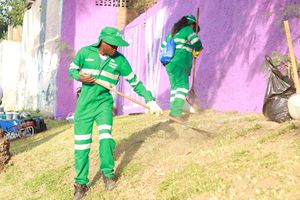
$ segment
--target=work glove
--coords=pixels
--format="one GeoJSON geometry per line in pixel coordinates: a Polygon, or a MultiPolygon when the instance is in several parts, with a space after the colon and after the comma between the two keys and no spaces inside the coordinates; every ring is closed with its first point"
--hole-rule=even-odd
{"type": "Polygon", "coordinates": [[[196,58],[200,55],[200,51],[193,50],[193,57],[196,58]]]}
{"type": "MultiPolygon", "coordinates": [[[[163,114],[163,112],[159,105],[155,102],[157,101],[151,101],[147,103],[147,106],[150,107],[150,112],[152,114],[156,114],[158,116],[162,114],[163,114]]],[[[148,113],[149,111],[149,109],[146,109],[146,113],[148,113]]]]}

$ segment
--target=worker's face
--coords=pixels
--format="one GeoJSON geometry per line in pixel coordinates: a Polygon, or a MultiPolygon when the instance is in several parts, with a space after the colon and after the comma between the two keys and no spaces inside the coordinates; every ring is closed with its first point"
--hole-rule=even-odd
{"type": "Polygon", "coordinates": [[[113,56],[116,52],[118,47],[113,45],[111,45],[102,41],[101,46],[102,49],[104,54],[106,55],[113,56]]]}
{"type": "Polygon", "coordinates": [[[192,24],[190,24],[190,25],[194,31],[196,31],[195,28],[196,27],[194,23],[192,24]]]}

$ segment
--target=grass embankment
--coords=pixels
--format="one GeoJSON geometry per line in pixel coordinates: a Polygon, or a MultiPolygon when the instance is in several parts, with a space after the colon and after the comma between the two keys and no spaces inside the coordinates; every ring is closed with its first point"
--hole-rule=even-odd
{"type": "MultiPolygon", "coordinates": [[[[113,135],[118,143],[115,153],[116,161],[116,174],[118,178],[118,186],[116,190],[109,192],[105,191],[102,181],[97,172],[99,167],[98,152],[98,136],[95,129],[93,135],[93,142],[90,157],[90,191],[85,199],[192,199],[207,199],[211,198],[224,199],[297,199],[300,195],[299,187],[300,183],[300,147],[299,122],[290,122],[279,124],[267,121],[261,114],[242,115],[237,113],[221,113],[208,110],[190,117],[189,122],[203,131],[195,131],[177,124],[170,125],[160,118],[147,115],[137,115],[114,118],[113,135]]],[[[0,199],[72,199],[74,170],[73,165],[73,124],[52,121],[48,122],[49,130],[31,137],[11,142],[12,159],[0,175],[0,199]]]]}

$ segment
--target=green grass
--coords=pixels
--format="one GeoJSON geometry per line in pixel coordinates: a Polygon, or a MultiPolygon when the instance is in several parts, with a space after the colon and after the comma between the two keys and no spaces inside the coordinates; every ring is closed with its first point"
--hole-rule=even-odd
{"type": "MultiPolygon", "coordinates": [[[[265,120],[262,115],[256,114],[223,113],[209,110],[190,117],[189,123],[199,128],[212,133],[212,137],[205,137],[203,134],[177,124],[168,125],[164,122],[166,115],[160,118],[148,115],[137,115],[116,117],[114,121],[113,136],[117,142],[115,157],[118,180],[118,186],[115,191],[105,192],[102,180],[97,174],[100,165],[98,155],[98,138],[97,129],[93,130],[93,142],[90,157],[90,175],[91,187],[85,199],[121,200],[126,199],[140,200],[159,199],[159,200],[204,199],[216,198],[221,199],[297,199],[300,194],[299,188],[300,148],[299,128],[292,122],[279,124],[265,120]]],[[[0,199],[72,199],[74,171],[73,148],[73,125],[62,121],[46,120],[49,130],[30,137],[11,142],[11,150],[13,157],[0,174],[0,186],[0,199]]]]}
{"type": "Polygon", "coordinates": [[[296,128],[295,124],[291,123],[287,123],[289,122],[285,123],[284,123],[282,127],[278,130],[275,131],[271,133],[261,137],[258,139],[258,143],[264,143],[276,140],[276,139],[282,135],[286,134],[287,133],[291,130],[297,129],[296,128]]]}
{"type": "Polygon", "coordinates": [[[157,195],[158,199],[176,200],[187,199],[192,196],[200,195],[207,192],[212,193],[216,192],[217,189],[224,191],[228,188],[226,181],[216,174],[217,172],[216,168],[220,167],[213,164],[206,166],[202,166],[198,164],[192,163],[179,171],[175,172],[171,172],[159,186],[157,195]]]}

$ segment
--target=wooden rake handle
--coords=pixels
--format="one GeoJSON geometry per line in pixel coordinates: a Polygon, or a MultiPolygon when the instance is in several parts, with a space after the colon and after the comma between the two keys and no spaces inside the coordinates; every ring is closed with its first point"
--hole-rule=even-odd
{"type": "Polygon", "coordinates": [[[297,70],[294,49],[291,36],[290,27],[288,21],[284,21],[284,26],[287,40],[289,51],[292,67],[294,81],[296,89],[296,93],[299,94],[300,92],[300,84],[297,70]]]}
{"type": "MultiPolygon", "coordinates": [[[[111,87],[110,87],[98,80],[96,80],[95,83],[102,86],[103,87],[127,99],[143,107],[150,110],[150,106],[147,105],[134,99],[127,95],[123,93],[122,93],[115,89],[111,87]]],[[[182,121],[178,119],[171,116],[168,116],[168,118],[176,122],[184,125],[188,127],[191,127],[182,121]]]]}
{"type": "MultiPolygon", "coordinates": [[[[192,81],[192,87],[191,87],[193,91],[194,87],[195,80],[196,74],[196,58],[193,58],[193,69],[192,76],[193,74],[192,81]]],[[[199,18],[199,8],[197,8],[196,23],[196,29],[195,27],[196,31],[196,34],[198,34],[199,18]]]]}

